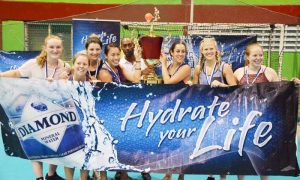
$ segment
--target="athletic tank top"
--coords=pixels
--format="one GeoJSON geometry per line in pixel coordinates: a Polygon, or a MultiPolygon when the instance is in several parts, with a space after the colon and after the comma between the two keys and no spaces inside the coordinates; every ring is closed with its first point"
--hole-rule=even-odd
{"type": "Polygon", "coordinates": [[[113,83],[114,82],[119,83],[123,82],[125,78],[124,77],[122,73],[122,71],[120,67],[119,66],[115,67],[117,68],[117,72],[114,72],[110,66],[106,63],[104,63],[102,67],[102,69],[104,69],[108,71],[112,78],[113,83]]]}
{"type": "Polygon", "coordinates": [[[101,69],[103,65],[103,62],[100,58],[100,63],[95,71],[90,71],[90,76],[92,76],[96,77],[96,80],[98,76],[101,69]]]}
{"type": "Polygon", "coordinates": [[[204,66],[201,72],[200,71],[199,80],[199,84],[204,85],[210,85],[210,83],[214,81],[215,80],[217,80],[222,83],[227,84],[226,80],[224,79],[223,74],[224,65],[226,64],[225,62],[221,62],[221,64],[219,68],[215,68],[213,73],[210,76],[207,77],[205,72],[204,69],[205,68],[204,66]],[[212,75],[211,80],[209,84],[208,79],[210,78],[212,75]]]}
{"type": "MultiPolygon", "coordinates": [[[[256,74],[248,74],[248,82],[250,83],[254,82],[252,83],[260,83],[269,82],[269,81],[265,75],[265,70],[268,68],[266,67],[263,71],[263,72],[259,74],[255,81],[254,80],[256,76],[256,74]]],[[[244,66],[244,74],[242,78],[240,79],[239,84],[240,85],[247,84],[246,69],[244,66]]]]}
{"type": "MultiPolygon", "coordinates": [[[[186,65],[186,63],[182,63],[180,66],[179,65],[173,74],[171,74],[169,73],[169,69],[172,64],[170,64],[167,68],[169,76],[170,77],[174,76],[182,66],[186,65]]],[[[184,80],[181,81],[176,84],[185,84],[184,80]]]]}

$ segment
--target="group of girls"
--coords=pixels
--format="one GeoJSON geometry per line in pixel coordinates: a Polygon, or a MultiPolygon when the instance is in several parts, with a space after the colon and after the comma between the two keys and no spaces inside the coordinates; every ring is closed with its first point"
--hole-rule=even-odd
{"type": "MultiPolygon", "coordinates": [[[[114,43],[106,45],[104,49],[105,61],[101,60],[100,56],[102,52],[102,43],[96,35],[91,35],[88,39],[85,46],[85,52],[81,52],[76,55],[73,60],[73,68],[60,59],[63,51],[63,44],[61,39],[57,36],[49,35],[45,40],[42,51],[39,56],[26,62],[18,69],[0,73],[0,77],[25,77],[52,80],[64,79],[78,81],[90,81],[113,82],[120,83],[128,81],[135,83],[139,83],[141,79],[141,53],[139,47],[136,49],[139,53],[135,53],[135,72],[130,72],[119,64],[121,57],[121,50],[119,45],[114,43]]],[[[168,65],[166,56],[162,53],[160,58],[162,69],[162,76],[164,84],[196,84],[209,85],[212,87],[226,87],[236,85],[279,81],[277,74],[272,68],[262,65],[263,59],[263,49],[260,45],[256,43],[248,45],[245,52],[245,66],[238,69],[234,72],[229,64],[221,61],[221,56],[215,39],[210,37],[202,40],[200,44],[199,55],[199,62],[194,69],[193,80],[191,80],[191,67],[185,61],[187,50],[186,44],[182,41],[176,41],[170,48],[169,53],[172,58],[172,62],[168,65]]],[[[33,170],[37,180],[44,180],[42,173],[43,163],[36,161],[32,161],[33,170]]],[[[50,180],[52,179],[57,180],[64,179],[56,174],[56,165],[49,165],[49,169],[45,179],[50,180]]],[[[67,179],[73,179],[74,169],[65,167],[67,179]]],[[[88,178],[88,171],[81,171],[81,179],[84,180],[88,178]]],[[[107,179],[106,172],[101,172],[101,179],[107,179]]],[[[172,174],[166,174],[165,179],[172,179],[172,174]]],[[[183,173],[179,177],[179,179],[184,179],[183,173]]],[[[221,180],[227,177],[221,174],[221,180]]],[[[244,176],[239,176],[239,179],[244,179],[244,176]]],[[[265,175],[261,179],[268,179],[265,175]]],[[[209,176],[208,179],[213,179],[213,176],[209,176]]],[[[300,81],[295,80],[296,83],[300,81]]],[[[124,176],[128,179],[130,177],[124,176]]]]}

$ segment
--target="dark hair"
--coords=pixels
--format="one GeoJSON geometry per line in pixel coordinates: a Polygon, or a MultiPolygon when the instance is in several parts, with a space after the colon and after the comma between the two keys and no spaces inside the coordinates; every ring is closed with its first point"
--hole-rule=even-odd
{"type": "Polygon", "coordinates": [[[104,49],[104,54],[107,56],[110,49],[113,48],[118,48],[120,52],[121,50],[118,44],[114,43],[110,43],[106,45],[104,49]]]}
{"type": "Polygon", "coordinates": [[[176,46],[176,45],[181,44],[183,44],[185,46],[185,50],[187,53],[187,48],[186,43],[180,40],[176,40],[178,41],[175,41],[172,45],[169,50],[170,55],[172,51],[173,53],[174,51],[174,50],[176,46]]]}
{"type": "Polygon", "coordinates": [[[100,45],[100,47],[101,49],[103,45],[101,41],[97,35],[95,34],[91,34],[88,38],[85,44],[85,48],[88,49],[88,47],[91,43],[95,43],[100,45]]]}
{"type": "Polygon", "coordinates": [[[124,40],[130,40],[132,44],[133,43],[134,45],[134,39],[133,38],[125,37],[121,40],[121,45],[122,45],[124,40]]]}

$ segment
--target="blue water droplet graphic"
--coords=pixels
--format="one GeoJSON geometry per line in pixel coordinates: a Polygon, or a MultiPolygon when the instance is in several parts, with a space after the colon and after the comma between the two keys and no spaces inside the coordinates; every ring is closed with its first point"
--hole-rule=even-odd
{"type": "Polygon", "coordinates": [[[38,111],[42,111],[40,112],[44,111],[47,111],[48,109],[46,105],[47,104],[45,104],[41,102],[33,102],[32,104],[31,102],[31,107],[32,107],[38,111]]]}
{"type": "Polygon", "coordinates": [[[106,137],[105,136],[103,143],[105,145],[107,145],[109,139],[106,137]]]}
{"type": "Polygon", "coordinates": [[[110,164],[114,163],[115,159],[114,157],[110,157],[109,159],[109,163],[112,163],[110,164]]]}
{"type": "Polygon", "coordinates": [[[119,141],[115,139],[113,141],[114,146],[116,143],[117,145],[119,141]]]}

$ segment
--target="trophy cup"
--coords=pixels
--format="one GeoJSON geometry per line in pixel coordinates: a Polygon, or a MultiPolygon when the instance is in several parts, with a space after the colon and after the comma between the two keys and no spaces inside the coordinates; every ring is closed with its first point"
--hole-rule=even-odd
{"type": "MultiPolygon", "coordinates": [[[[153,33],[153,22],[155,22],[159,19],[160,19],[158,10],[155,6],[154,15],[154,17],[151,13],[147,13],[145,16],[145,20],[146,19],[148,23],[151,23],[149,35],[139,37],[139,43],[142,49],[142,57],[145,61],[145,64],[149,67],[153,69],[159,65],[160,64],[160,60],[159,60],[161,52],[161,48],[163,40],[163,37],[159,36],[154,36],[153,33]]],[[[155,72],[154,72],[147,75],[144,75],[143,81],[147,84],[161,84],[162,82],[162,78],[158,76],[155,72]]]]}

